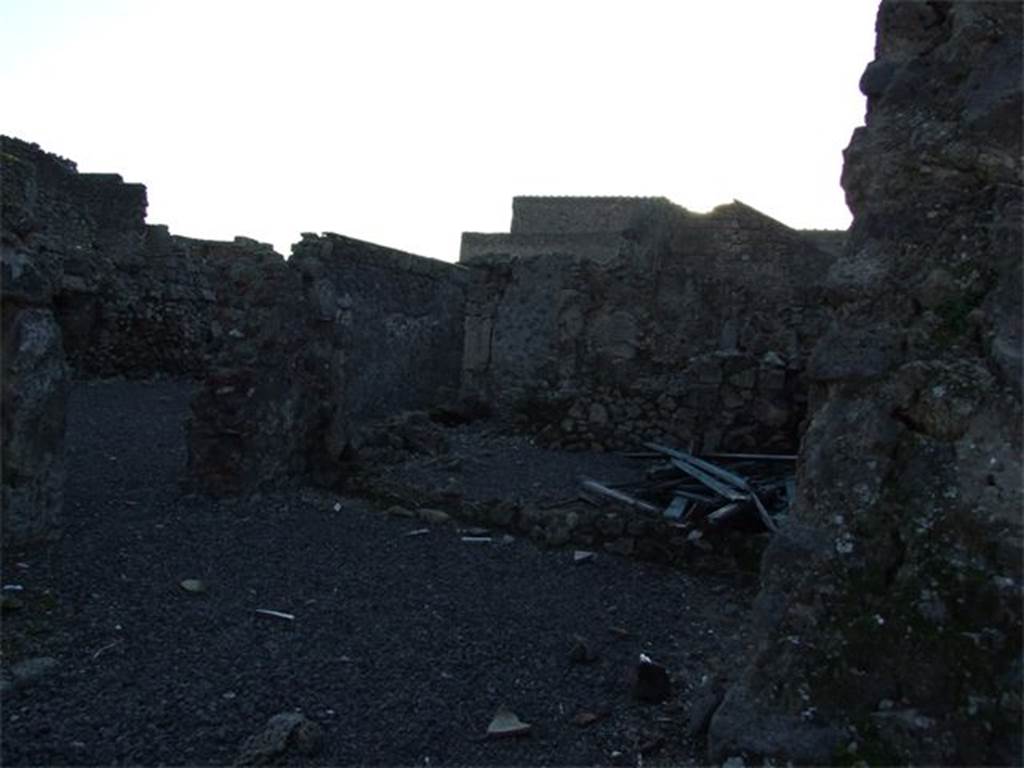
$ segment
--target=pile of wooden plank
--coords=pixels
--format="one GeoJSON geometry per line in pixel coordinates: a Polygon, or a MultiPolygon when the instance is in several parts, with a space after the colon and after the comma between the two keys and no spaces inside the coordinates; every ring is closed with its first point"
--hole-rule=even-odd
{"type": "Polygon", "coordinates": [[[580,479],[580,497],[589,502],[601,505],[611,502],[665,518],[675,527],[695,530],[722,527],[774,532],[778,527],[778,518],[786,514],[795,497],[795,455],[719,453],[699,455],[648,442],[646,451],[625,454],[632,458],[652,461],[643,480],[633,483],[609,485],[590,478],[580,479]]]}

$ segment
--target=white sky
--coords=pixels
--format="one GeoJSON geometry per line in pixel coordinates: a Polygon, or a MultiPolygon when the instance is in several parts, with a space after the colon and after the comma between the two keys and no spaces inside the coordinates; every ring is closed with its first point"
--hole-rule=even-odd
{"type": "Polygon", "coordinates": [[[0,0],[0,130],[77,161],[81,171],[116,172],[149,188],[149,222],[169,224],[174,233],[225,240],[240,234],[271,242],[286,255],[302,231],[333,231],[438,258],[456,260],[462,231],[508,231],[514,194],[662,195],[698,212],[737,198],[794,227],[846,228],[850,220],[839,183],[843,150],[865,111],[857,80],[873,56],[875,0],[543,0],[303,2],[299,0],[0,0]]]}

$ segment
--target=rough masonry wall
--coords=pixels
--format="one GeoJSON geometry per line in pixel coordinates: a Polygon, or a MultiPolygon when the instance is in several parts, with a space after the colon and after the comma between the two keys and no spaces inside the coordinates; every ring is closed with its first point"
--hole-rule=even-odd
{"type": "Polygon", "coordinates": [[[201,489],[221,496],[308,482],[331,484],[340,480],[342,456],[358,444],[360,427],[375,419],[437,404],[457,391],[462,345],[463,274],[458,267],[337,235],[305,235],[288,260],[250,240],[231,243],[189,241],[190,253],[204,260],[217,291],[213,307],[209,371],[193,404],[188,430],[190,472],[201,489]]]}
{"type": "Polygon", "coordinates": [[[772,542],[763,560],[763,590],[756,607],[762,647],[710,723],[711,762],[733,755],[814,763],[1021,765],[1022,756],[1022,518],[1021,408],[1022,98],[1022,6],[1018,3],[883,2],[878,13],[876,55],[860,82],[869,104],[865,127],[856,130],[846,154],[842,182],[855,217],[847,249],[828,274],[827,291],[834,310],[830,328],[816,349],[810,366],[813,416],[804,438],[792,524],[772,542]]]}
{"type": "Polygon", "coordinates": [[[8,227],[33,229],[36,260],[52,281],[54,311],[62,330],[69,363],[79,375],[144,377],[156,374],[199,374],[202,370],[212,294],[202,262],[189,258],[164,227],[146,226],[146,188],[140,184],[125,184],[117,174],[81,174],[74,164],[17,139],[2,137],[0,159],[3,175],[5,220],[8,227]]]}
{"type": "Polygon", "coordinates": [[[345,391],[346,411],[354,424],[362,424],[407,410],[425,409],[458,394],[462,365],[466,272],[458,266],[327,232],[323,236],[307,235],[293,247],[293,261],[317,263],[316,290],[324,313],[345,312],[352,329],[346,354],[353,363],[345,391]]]}
{"type": "Polygon", "coordinates": [[[8,208],[5,199],[0,256],[0,307],[2,311],[2,345],[0,349],[0,386],[2,393],[0,404],[0,432],[2,436],[2,475],[0,479],[0,529],[4,549],[59,535],[63,498],[65,412],[68,378],[60,331],[52,311],[52,286],[49,276],[38,264],[34,250],[35,232],[7,218],[8,208]]]}
{"type": "Polygon", "coordinates": [[[193,401],[187,431],[189,475],[200,490],[217,495],[231,495],[268,488],[284,487],[322,477],[347,444],[347,420],[344,415],[345,351],[348,340],[347,318],[321,314],[310,271],[285,261],[278,253],[251,241],[228,243],[194,241],[188,245],[207,259],[215,278],[216,296],[212,321],[209,368],[193,401]]]}
{"type": "MultiPolygon", "coordinates": [[[[461,372],[465,275],[459,267],[335,235],[305,238],[288,262],[266,245],[243,237],[227,243],[182,237],[145,223],[146,191],[142,185],[126,184],[115,174],[80,174],[74,164],[19,139],[2,138],[5,268],[8,243],[31,257],[28,275],[38,272],[46,290],[29,298],[5,297],[5,363],[16,383],[15,356],[7,348],[21,343],[22,319],[34,318],[35,339],[45,326],[40,311],[60,326],[48,345],[59,352],[61,335],[72,367],[78,376],[189,375],[201,381],[188,428],[191,475],[198,488],[219,494],[238,493],[262,487],[337,480],[338,457],[358,440],[354,426],[407,409],[427,408],[457,394],[461,372]],[[14,315],[15,307],[32,306],[34,314],[14,315]]],[[[25,405],[10,410],[26,423],[42,418],[25,405]]],[[[52,367],[23,358],[18,369],[52,367]]],[[[49,477],[42,466],[30,471],[49,477]]]]}
{"type": "Polygon", "coordinates": [[[549,440],[576,448],[622,448],[650,438],[714,448],[778,450],[795,449],[807,390],[802,376],[813,341],[825,330],[820,284],[832,259],[792,230],[738,202],[698,216],[658,198],[516,198],[513,231],[509,236],[465,234],[461,262],[470,269],[463,389],[535,421],[549,440]],[[614,231],[582,231],[588,227],[616,227],[614,231]],[[549,236],[537,231],[547,225],[557,230],[549,236]]]}

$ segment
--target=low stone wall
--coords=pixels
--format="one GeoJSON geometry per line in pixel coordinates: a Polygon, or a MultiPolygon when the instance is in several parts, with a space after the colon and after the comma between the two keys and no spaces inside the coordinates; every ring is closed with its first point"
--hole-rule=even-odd
{"type": "Polygon", "coordinates": [[[436,522],[439,511],[459,522],[524,536],[539,546],[551,548],[571,547],[588,552],[599,552],[703,571],[743,573],[755,578],[762,556],[770,538],[768,534],[713,527],[685,531],[656,515],[619,506],[595,507],[583,502],[546,508],[530,504],[522,505],[506,499],[486,502],[466,502],[456,494],[374,478],[373,487],[362,489],[391,515],[416,517],[427,522],[436,522]],[[419,500],[420,506],[413,509],[402,505],[410,498],[419,500]]]}
{"type": "MultiPolygon", "coordinates": [[[[573,450],[629,449],[651,440],[678,445],[699,445],[702,450],[774,451],[787,452],[798,443],[800,419],[806,406],[806,394],[799,386],[799,372],[788,370],[783,359],[771,353],[759,358],[736,352],[712,352],[690,359],[678,373],[644,378],[624,386],[602,385],[572,398],[560,422],[543,425],[539,419],[535,424],[542,436],[573,450]]],[[[543,411],[533,411],[543,419],[543,411]]]]}
{"type": "Polygon", "coordinates": [[[465,234],[461,263],[470,269],[463,376],[463,392],[489,401],[538,430],[550,441],[578,448],[621,448],[648,439],[667,439],[705,449],[795,449],[806,402],[805,370],[812,345],[825,331],[822,282],[832,259],[800,234],[738,202],[704,215],[695,215],[662,200],[612,198],[607,204],[556,198],[552,220],[541,216],[543,198],[516,198],[516,222],[530,232],[499,236],[465,234]],[[567,218],[581,206],[590,213],[582,226],[624,226],[625,231],[578,232],[567,218]],[[534,229],[546,222],[559,230],[546,237],[534,229]]]}

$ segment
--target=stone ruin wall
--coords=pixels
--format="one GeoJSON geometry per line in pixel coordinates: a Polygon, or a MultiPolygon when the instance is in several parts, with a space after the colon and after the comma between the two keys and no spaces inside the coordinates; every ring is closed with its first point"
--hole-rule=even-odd
{"type": "Polygon", "coordinates": [[[1022,264],[1024,221],[1022,6],[1018,3],[886,2],[878,9],[876,54],[859,83],[869,102],[865,127],[856,129],[846,152],[842,181],[854,218],[849,243],[824,282],[832,314],[828,329],[811,357],[811,414],[798,469],[798,497],[788,524],[771,542],[762,559],[762,590],[753,613],[761,644],[710,723],[710,763],[741,754],[748,764],[777,759],[801,764],[1022,765],[1022,604],[1024,545],[1022,526],[1022,264]]]}
{"type": "MultiPolygon", "coordinates": [[[[642,215],[597,217],[601,231],[574,232],[561,214],[538,218],[525,209],[509,235],[465,238],[468,295],[463,383],[471,390],[516,403],[534,370],[555,395],[546,399],[588,424],[586,440],[602,446],[645,434],[646,426],[610,436],[588,425],[621,419],[600,399],[603,386],[628,410],[628,387],[639,386],[641,420],[659,417],[667,365],[694,359],[680,386],[662,421],[687,410],[686,394],[704,392],[717,425],[728,394],[756,403],[774,392],[763,373],[782,370],[793,399],[809,384],[810,406],[800,459],[797,505],[765,553],[755,618],[760,647],[711,719],[709,762],[740,755],[748,762],[1021,765],[1021,752],[1021,344],[1022,159],[1021,7],[1014,3],[887,2],[879,8],[877,54],[860,83],[869,100],[867,123],[850,141],[842,180],[856,220],[839,259],[830,261],[821,236],[809,259],[806,238],[736,205],[702,216],[661,214],[664,203],[644,203],[642,215]],[[658,387],[631,376],[639,367],[658,387]]],[[[143,225],[144,190],[111,176],[76,175],[73,164],[50,155],[25,161],[26,144],[3,138],[3,542],[53,534],[59,516],[66,374],[61,330],[84,371],[90,343],[108,371],[130,363],[129,353],[98,351],[135,343],[108,314],[112,282],[146,270],[142,253],[187,251],[215,262],[214,279],[183,277],[204,330],[209,374],[195,412],[212,445],[228,446],[224,464],[237,467],[276,456],[279,476],[286,477],[346,434],[345,403],[358,362],[348,356],[346,309],[335,288],[335,315],[324,315],[328,267],[310,254],[305,268],[246,243],[214,244],[171,238],[143,225]],[[268,428],[248,435],[238,427],[253,417],[268,428]]],[[[702,422],[674,436],[714,444],[702,422]]],[[[251,482],[263,470],[226,481],[226,486],[251,482]]],[[[789,423],[764,435],[789,440],[789,423]]]]}
{"type": "Polygon", "coordinates": [[[201,489],[217,494],[231,494],[310,481],[328,485],[340,480],[340,459],[360,443],[360,429],[391,414],[429,407],[456,394],[460,375],[465,291],[463,274],[453,265],[329,233],[321,236],[305,234],[287,262],[275,254],[249,252],[245,258],[218,258],[224,272],[217,301],[216,332],[212,368],[194,402],[189,427],[189,466],[201,489]],[[242,306],[228,300],[231,295],[246,297],[242,306]]]}
{"type": "Polygon", "coordinates": [[[461,379],[467,270],[449,263],[420,256],[327,232],[321,236],[307,235],[293,247],[292,259],[298,262],[323,264],[323,272],[316,268],[318,284],[315,290],[322,314],[345,312],[355,330],[346,353],[359,369],[359,375],[348,378],[346,393],[347,408],[354,425],[380,419],[405,410],[424,409],[457,396],[461,379]]]}
{"type": "Polygon", "coordinates": [[[75,164],[17,139],[2,137],[4,312],[4,532],[19,541],[56,533],[63,480],[63,408],[69,377],[184,375],[202,381],[188,426],[191,474],[200,490],[232,494],[267,485],[330,479],[337,474],[336,459],[356,437],[354,426],[385,414],[428,405],[458,392],[461,364],[465,279],[459,267],[334,235],[304,238],[293,260],[286,260],[269,246],[241,237],[227,243],[172,235],[165,227],[145,224],[146,190],[141,184],[125,184],[117,174],[79,174],[75,164]]]}
{"type": "Polygon", "coordinates": [[[470,271],[463,384],[465,393],[492,401],[539,429],[548,441],[578,449],[628,448],[653,439],[706,449],[795,451],[805,407],[807,386],[804,374],[810,350],[826,326],[821,283],[833,258],[800,234],[738,202],[704,215],[693,214],[660,198],[516,198],[510,235],[464,234],[461,261],[470,271]]]}
{"type": "Polygon", "coordinates": [[[63,501],[65,405],[69,377],[62,346],[60,329],[52,310],[52,289],[45,274],[31,257],[5,229],[0,247],[2,316],[2,344],[1,369],[2,404],[0,429],[3,437],[0,506],[2,513],[2,543],[5,548],[12,542],[49,538],[57,535],[63,501]]]}

